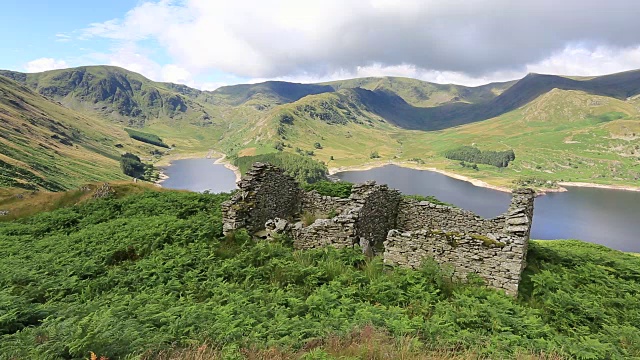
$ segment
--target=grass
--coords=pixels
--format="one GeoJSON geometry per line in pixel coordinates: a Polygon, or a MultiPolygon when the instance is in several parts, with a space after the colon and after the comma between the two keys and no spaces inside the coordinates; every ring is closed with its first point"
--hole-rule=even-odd
{"type": "Polygon", "coordinates": [[[169,191],[145,191],[121,198],[101,199],[0,224],[0,359],[26,358],[85,359],[92,353],[110,358],[257,358],[272,357],[316,359],[355,358],[459,359],[463,358],[586,359],[640,357],[640,302],[640,258],[601,246],[577,241],[531,241],[518,300],[483,286],[479,278],[470,278],[468,283],[455,282],[448,270],[427,259],[418,270],[385,267],[381,258],[366,259],[359,249],[319,249],[297,252],[283,242],[256,242],[243,230],[223,238],[220,205],[230,194],[204,194],[169,191]]]}
{"type": "MultiPolygon", "coordinates": [[[[139,152],[146,151],[146,147],[133,144],[127,141],[126,133],[117,126],[99,120],[88,115],[65,108],[3,77],[0,77],[0,92],[4,93],[0,100],[0,161],[32,174],[27,176],[18,174],[14,172],[8,175],[10,179],[20,181],[38,189],[47,188],[52,190],[60,188],[69,189],[79,186],[86,182],[116,180],[127,178],[120,172],[118,160],[121,151],[139,152]],[[44,185],[38,178],[42,179],[53,186],[44,185]]],[[[0,175],[0,187],[4,185],[0,175]]]]}
{"type": "Polygon", "coordinates": [[[302,222],[303,222],[304,226],[309,226],[314,223],[317,219],[322,218],[317,215],[317,214],[310,212],[306,212],[306,211],[302,214],[301,218],[302,222]]]}
{"type": "MultiPolygon", "coordinates": [[[[0,223],[28,217],[42,212],[51,211],[80,204],[91,200],[96,189],[100,187],[103,183],[94,183],[84,185],[79,189],[62,192],[28,191],[17,191],[7,192],[0,197],[0,210],[9,211],[8,215],[0,217],[0,223]]],[[[140,182],[136,183],[121,181],[119,182],[110,182],[109,184],[113,189],[117,198],[123,197],[148,191],[168,191],[151,184],[140,182]]]]}
{"type": "MultiPolygon", "coordinates": [[[[236,356],[254,360],[273,360],[352,359],[380,360],[387,359],[420,360],[456,360],[483,359],[477,352],[458,350],[428,350],[415,338],[410,336],[394,337],[387,332],[370,326],[364,326],[363,328],[355,329],[346,336],[331,336],[327,338],[310,341],[302,350],[284,350],[276,348],[268,349],[244,348],[238,349],[234,347],[226,348],[220,348],[210,344],[204,344],[185,349],[177,349],[167,350],[149,357],[142,356],[142,360],[219,360],[226,359],[236,356]]],[[[512,359],[521,360],[561,360],[562,356],[555,354],[532,354],[524,352],[514,353],[512,359]]]]}

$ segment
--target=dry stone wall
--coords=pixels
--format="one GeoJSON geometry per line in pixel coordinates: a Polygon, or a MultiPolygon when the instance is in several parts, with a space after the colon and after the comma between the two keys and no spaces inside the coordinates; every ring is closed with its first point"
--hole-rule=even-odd
{"type": "Polygon", "coordinates": [[[223,230],[225,234],[244,227],[252,233],[267,229],[267,233],[290,234],[297,249],[308,249],[329,246],[340,248],[360,245],[366,254],[372,255],[381,243],[385,263],[390,265],[417,268],[427,257],[452,267],[456,276],[465,279],[471,272],[483,278],[489,286],[503,290],[512,295],[516,294],[525,262],[533,214],[534,192],[530,189],[519,189],[514,191],[512,201],[506,213],[493,219],[484,219],[469,211],[427,202],[403,199],[399,191],[371,182],[354,185],[350,197],[346,199],[323,196],[315,192],[304,192],[293,179],[281,170],[269,164],[256,163],[239,184],[240,189],[231,200],[223,204],[223,230]],[[306,226],[300,219],[305,212],[323,216],[331,214],[333,218],[321,218],[306,226]]]}
{"type": "Polygon", "coordinates": [[[485,219],[470,211],[448,206],[440,205],[425,201],[418,201],[411,199],[404,199],[400,205],[398,220],[398,228],[408,231],[424,229],[440,229],[450,231],[462,231],[480,234],[488,232],[503,232],[505,223],[505,215],[501,215],[493,219],[485,219]]]}
{"type": "Polygon", "coordinates": [[[509,294],[516,296],[521,275],[524,269],[533,212],[534,192],[528,188],[514,191],[512,201],[507,213],[495,219],[485,220],[465,211],[444,206],[429,204],[420,204],[417,209],[410,209],[409,203],[405,202],[403,208],[405,231],[394,230],[390,231],[384,244],[384,260],[386,264],[404,266],[415,268],[420,266],[424,258],[432,258],[439,263],[452,266],[456,277],[464,279],[470,273],[474,273],[483,278],[490,287],[504,290],[509,294]]]}
{"type": "Polygon", "coordinates": [[[362,184],[357,184],[353,186],[352,193],[350,199],[356,204],[360,205],[358,217],[355,225],[358,238],[358,243],[365,248],[370,247],[372,248],[383,243],[389,230],[396,228],[398,213],[398,208],[402,198],[400,192],[394,189],[389,189],[387,185],[377,185],[373,181],[362,184]]]}
{"type": "Polygon", "coordinates": [[[255,163],[238,184],[239,190],[232,199],[222,204],[223,218],[223,232],[226,234],[240,228],[246,228],[249,232],[253,233],[264,229],[267,220],[276,218],[291,219],[300,213],[302,205],[302,191],[297,182],[282,170],[270,164],[255,163]]]}
{"type": "Polygon", "coordinates": [[[357,245],[362,246],[364,252],[369,255],[373,255],[373,249],[376,244],[382,245],[387,233],[395,226],[398,206],[401,199],[400,193],[396,190],[389,189],[386,185],[378,185],[374,182],[354,185],[350,197],[346,199],[329,198],[335,203],[328,203],[325,198],[321,204],[335,206],[339,205],[339,214],[331,219],[319,219],[309,226],[305,227],[296,227],[293,233],[295,247],[299,249],[306,249],[330,245],[339,248],[357,245]]]}
{"type": "Polygon", "coordinates": [[[340,214],[349,205],[350,201],[349,199],[340,198],[336,197],[324,196],[315,191],[302,192],[302,208],[309,213],[320,215],[324,215],[333,213],[340,214]]]}
{"type": "Polygon", "coordinates": [[[319,219],[310,225],[306,227],[297,226],[293,228],[292,235],[294,240],[293,245],[295,249],[310,249],[331,246],[339,248],[353,247],[357,242],[357,238],[355,230],[355,224],[356,216],[352,213],[342,214],[330,219],[319,219]]]}

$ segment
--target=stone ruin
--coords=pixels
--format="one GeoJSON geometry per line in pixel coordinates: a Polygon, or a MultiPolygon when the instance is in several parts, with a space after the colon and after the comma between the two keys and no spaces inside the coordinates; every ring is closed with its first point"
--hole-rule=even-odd
{"type": "Polygon", "coordinates": [[[533,214],[534,191],[530,189],[514,189],[511,204],[506,213],[492,219],[485,219],[469,211],[424,201],[403,198],[399,191],[371,182],[354,185],[349,198],[345,199],[320,195],[316,191],[305,192],[295,180],[273,165],[256,162],[238,184],[239,190],[231,199],[223,204],[223,233],[228,234],[243,227],[258,237],[268,238],[278,234],[290,235],[295,249],[309,249],[327,246],[341,248],[359,245],[367,255],[382,253],[385,265],[418,268],[425,258],[431,258],[443,265],[451,266],[456,277],[464,279],[472,272],[483,278],[490,287],[504,290],[507,294],[516,295],[524,266],[533,214]]]}

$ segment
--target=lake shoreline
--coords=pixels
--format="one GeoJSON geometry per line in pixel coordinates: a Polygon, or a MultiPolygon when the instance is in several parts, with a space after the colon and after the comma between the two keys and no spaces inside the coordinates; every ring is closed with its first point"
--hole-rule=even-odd
{"type": "Polygon", "coordinates": [[[221,164],[226,168],[232,171],[234,174],[236,178],[236,185],[241,179],[242,175],[239,168],[231,163],[230,161],[226,160],[226,154],[220,154],[223,156],[215,160],[214,164],[221,164]]]}
{"type": "Polygon", "coordinates": [[[629,186],[625,185],[608,185],[592,183],[574,182],[558,182],[558,185],[562,186],[575,187],[599,188],[603,189],[629,191],[640,192],[640,187],[629,186]]]}
{"type": "Polygon", "coordinates": [[[458,174],[448,171],[431,167],[422,167],[418,165],[404,162],[399,162],[389,161],[391,162],[369,164],[350,166],[346,166],[334,168],[329,168],[329,175],[333,175],[337,173],[356,171],[365,171],[389,165],[393,165],[416,170],[436,172],[449,177],[471,183],[473,186],[481,187],[503,192],[511,193],[513,189],[489,184],[481,180],[458,174]]]}
{"type": "MultiPolygon", "coordinates": [[[[365,171],[389,165],[393,165],[410,169],[435,172],[459,180],[471,183],[472,185],[508,193],[512,192],[512,188],[490,184],[482,180],[471,177],[446,170],[430,167],[421,166],[417,164],[406,162],[389,161],[382,163],[367,163],[360,165],[345,166],[328,168],[328,175],[334,175],[338,173],[352,171],[365,171]]],[[[159,161],[159,163],[166,164],[159,167],[159,179],[155,181],[156,185],[161,187],[163,182],[170,177],[164,173],[164,170],[170,166],[172,161],[188,159],[209,158],[216,158],[213,164],[219,164],[232,171],[236,178],[236,184],[240,181],[242,175],[238,167],[234,165],[227,159],[227,155],[210,149],[208,153],[178,154],[173,154],[166,158],[159,161]]],[[[540,188],[536,189],[537,195],[543,195],[549,193],[556,193],[569,191],[566,187],[582,187],[640,192],[640,187],[636,187],[628,185],[610,185],[581,182],[558,182],[556,188],[540,188]]]]}
{"type": "Polygon", "coordinates": [[[236,185],[241,179],[241,173],[238,167],[234,166],[227,158],[226,154],[217,152],[213,150],[209,150],[207,154],[202,153],[186,154],[175,154],[158,162],[164,164],[158,167],[159,173],[159,178],[153,183],[157,186],[162,187],[162,183],[170,177],[164,171],[169,167],[173,161],[191,159],[215,159],[212,164],[222,165],[226,168],[234,173],[236,185]]]}
{"type": "MultiPolygon", "coordinates": [[[[347,166],[328,168],[329,175],[333,175],[337,173],[353,171],[365,171],[389,165],[393,165],[411,169],[435,172],[452,178],[471,183],[473,186],[481,187],[503,192],[511,193],[513,189],[509,188],[490,184],[482,180],[455,173],[450,171],[429,167],[424,167],[413,163],[389,161],[384,163],[372,163],[360,165],[347,166]]],[[[591,183],[577,182],[557,182],[558,188],[542,188],[536,189],[537,195],[543,195],[549,193],[556,193],[570,191],[565,187],[579,187],[594,188],[640,192],[640,187],[624,185],[608,185],[591,183]]]]}

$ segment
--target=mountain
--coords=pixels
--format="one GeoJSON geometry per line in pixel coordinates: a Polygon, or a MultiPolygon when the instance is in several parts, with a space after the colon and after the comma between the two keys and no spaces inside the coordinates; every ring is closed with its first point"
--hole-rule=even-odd
{"type": "Polygon", "coordinates": [[[427,108],[420,108],[399,100],[397,94],[387,90],[375,90],[371,92],[359,91],[365,104],[374,112],[398,126],[406,129],[421,130],[438,130],[489,119],[505,114],[527,104],[542,95],[554,89],[567,90],[576,90],[591,94],[610,97],[621,100],[640,94],[640,70],[594,78],[587,80],[576,80],[565,77],[550,75],[530,74],[508,87],[501,93],[489,100],[472,103],[455,102],[427,108]]]}
{"type": "Polygon", "coordinates": [[[126,178],[119,170],[119,158],[122,151],[140,151],[145,147],[137,147],[120,128],[87,115],[64,107],[5,77],[0,76],[0,187],[12,187],[33,190],[42,189],[56,191],[81,185],[85,181],[101,181],[126,178]]]}
{"type": "Polygon", "coordinates": [[[515,83],[516,81],[497,83],[491,83],[486,85],[475,87],[469,87],[451,84],[440,84],[432,83],[415,79],[398,77],[385,77],[381,78],[373,77],[336,81],[324,83],[331,86],[336,90],[347,88],[351,89],[358,88],[374,91],[381,90],[395,94],[412,106],[419,107],[432,107],[446,104],[459,102],[464,103],[477,103],[489,101],[499,95],[515,83]]]}
{"type": "Polygon", "coordinates": [[[262,82],[264,83],[226,86],[217,89],[211,94],[223,104],[234,106],[246,104],[265,102],[276,105],[294,102],[306,96],[334,91],[333,87],[326,85],[308,84],[304,84],[275,81],[262,82]]]}
{"type": "MultiPolygon", "coordinates": [[[[155,82],[133,72],[110,66],[89,66],[34,74],[0,71],[3,87],[9,95],[3,95],[3,103],[8,107],[16,96],[31,100],[28,108],[13,107],[3,140],[3,147],[37,149],[43,141],[70,142],[82,149],[101,155],[107,163],[98,171],[67,178],[61,173],[37,173],[43,179],[50,179],[57,184],[37,187],[55,189],[72,186],[83,180],[95,180],[98,174],[120,176],[116,160],[123,151],[130,151],[147,158],[149,153],[162,150],[130,139],[124,131],[124,127],[135,127],[160,137],[182,154],[200,154],[215,149],[232,157],[268,153],[280,150],[305,154],[335,167],[369,162],[374,151],[384,161],[417,159],[428,164],[501,184],[523,176],[533,176],[550,180],[577,179],[584,181],[626,184],[640,172],[633,163],[638,154],[640,70],[589,78],[575,78],[551,75],[531,74],[519,80],[475,87],[435,84],[413,79],[394,77],[350,79],[317,84],[303,84],[274,81],[222,87],[214,91],[202,91],[179,84],[155,82]],[[456,146],[473,144],[488,149],[517,149],[517,161],[499,173],[488,167],[477,174],[443,158],[442,153],[456,146]],[[18,120],[33,118],[35,114],[43,114],[66,127],[54,130],[41,123],[41,133],[16,134],[18,120]],[[575,168],[578,162],[603,165],[596,178],[594,173],[575,168]],[[78,129],[85,137],[74,138],[71,129],[78,129]],[[579,138],[592,133],[590,141],[565,139],[579,138]],[[568,164],[563,159],[576,156],[580,157],[568,164]],[[552,150],[568,147],[567,151],[552,150]]],[[[5,163],[25,164],[27,156],[5,151],[5,163]]],[[[26,167],[31,169],[47,162],[43,158],[26,167]]],[[[61,153],[60,163],[74,154],[61,153]]]]}
{"type": "MultiPolygon", "coordinates": [[[[514,110],[532,101],[541,95],[554,89],[583,91],[590,94],[611,97],[622,100],[640,93],[640,71],[632,71],[623,73],[578,80],[560,76],[550,75],[530,74],[518,81],[489,84],[477,87],[466,87],[458,85],[440,85],[413,79],[388,77],[382,78],[364,78],[330,82],[322,84],[344,94],[350,92],[370,112],[401,128],[412,130],[439,130],[493,118],[514,110]]],[[[327,89],[303,84],[290,84],[286,87],[272,83],[230,86],[213,92],[212,96],[219,96],[223,94],[237,94],[228,104],[248,104],[262,101],[262,105],[258,106],[259,110],[271,109],[275,105],[294,103],[304,96],[312,96],[328,92],[327,89]]]]}
{"type": "Polygon", "coordinates": [[[0,71],[0,75],[3,75],[23,84],[42,95],[59,102],[68,107],[80,111],[87,111],[99,116],[105,117],[128,126],[143,126],[148,120],[160,118],[193,120],[202,117],[207,118],[207,112],[199,103],[177,90],[187,88],[154,82],[138,74],[120,68],[109,66],[88,66],[70,69],[48,71],[43,73],[27,74],[8,71],[0,71]]]}

